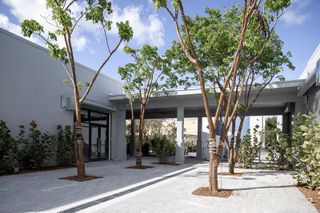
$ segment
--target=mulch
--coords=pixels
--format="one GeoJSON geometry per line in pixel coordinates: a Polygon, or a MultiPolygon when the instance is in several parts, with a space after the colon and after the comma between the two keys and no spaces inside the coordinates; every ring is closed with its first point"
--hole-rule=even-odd
{"type": "Polygon", "coordinates": [[[194,195],[203,196],[218,197],[223,198],[227,198],[231,196],[232,192],[232,190],[228,189],[219,189],[219,191],[217,192],[210,193],[208,189],[208,187],[200,187],[191,193],[194,195]]]}
{"type": "Polygon", "coordinates": [[[151,168],[155,168],[151,166],[147,166],[141,165],[143,166],[130,166],[125,168],[132,169],[138,169],[142,170],[151,168]]]}
{"type": "Polygon", "coordinates": [[[320,211],[320,190],[313,190],[308,188],[304,186],[298,186],[298,189],[302,192],[312,205],[314,205],[316,209],[317,209],[319,213],[320,211]]]}
{"type": "Polygon", "coordinates": [[[74,176],[69,176],[60,178],[58,179],[68,180],[81,182],[93,180],[101,178],[104,178],[101,176],[88,176],[80,177],[76,175],[74,176]]]}
{"type": "Polygon", "coordinates": [[[218,174],[218,175],[227,176],[242,176],[243,173],[234,173],[232,174],[228,172],[221,172],[219,173],[218,174]]]}

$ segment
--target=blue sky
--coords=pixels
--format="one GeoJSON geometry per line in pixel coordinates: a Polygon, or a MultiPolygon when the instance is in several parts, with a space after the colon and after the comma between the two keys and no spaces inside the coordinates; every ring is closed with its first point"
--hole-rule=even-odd
{"type": "MultiPolygon", "coordinates": [[[[320,29],[319,25],[320,15],[320,0],[292,0],[292,5],[284,14],[277,27],[277,31],[284,43],[284,47],[285,51],[291,51],[293,56],[292,61],[296,68],[294,72],[285,69],[284,74],[287,80],[297,79],[304,68],[308,60],[320,41],[320,29]]],[[[113,0],[114,9],[114,13],[111,18],[115,21],[125,20],[129,20],[134,29],[134,38],[129,44],[134,47],[138,48],[147,43],[158,46],[160,53],[164,52],[176,38],[176,36],[173,24],[166,12],[162,10],[155,12],[152,5],[151,0],[113,0]]],[[[49,12],[45,10],[45,0],[1,0],[0,5],[0,27],[20,35],[19,23],[24,19],[29,18],[40,19],[42,24],[47,27],[52,28],[44,18],[49,16],[49,12]]],[[[76,60],[81,63],[94,69],[97,68],[107,54],[107,49],[103,39],[98,29],[89,24],[82,24],[78,29],[74,37],[74,44],[76,51],[76,60]]],[[[224,10],[230,7],[233,3],[242,2],[234,0],[187,0],[185,3],[185,10],[188,15],[193,16],[197,14],[203,14],[206,7],[216,7],[224,10]]],[[[113,56],[111,60],[104,69],[103,73],[113,78],[120,80],[117,69],[120,65],[121,67],[132,60],[120,50],[113,56]]],[[[118,38],[113,30],[109,35],[111,46],[115,44],[118,38]]],[[[37,43],[41,42],[37,38],[33,38],[32,41],[37,43]]],[[[75,10],[79,9],[81,4],[75,6],[75,10]]]]}

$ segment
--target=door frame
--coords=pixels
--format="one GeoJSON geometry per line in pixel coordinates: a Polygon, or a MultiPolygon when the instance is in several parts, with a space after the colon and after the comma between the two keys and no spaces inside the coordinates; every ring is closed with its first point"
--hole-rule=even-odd
{"type": "Polygon", "coordinates": [[[89,153],[90,161],[108,160],[109,158],[109,150],[108,129],[108,125],[99,124],[91,123],[90,125],[89,134],[90,132],[89,149],[89,153]],[[97,150],[100,149],[100,151],[97,158],[92,158],[92,127],[97,127],[98,129],[98,135],[97,139],[100,139],[100,145],[98,142],[97,145],[97,150]],[[102,130],[100,129],[105,128],[105,133],[104,131],[105,137],[105,157],[101,157],[101,138],[101,134],[103,134],[102,130]]]}
{"type": "MultiPolygon", "coordinates": [[[[89,148],[88,146],[88,153],[83,153],[87,155],[88,159],[88,161],[89,161],[110,160],[111,150],[111,142],[110,144],[111,138],[111,126],[110,128],[111,120],[111,113],[102,112],[100,111],[83,108],[81,108],[81,111],[83,111],[87,113],[88,119],[88,126],[89,130],[88,141],[89,148]],[[96,158],[92,159],[91,157],[92,135],[92,126],[98,126],[100,125],[106,128],[106,139],[105,148],[107,152],[105,158],[96,158]],[[92,123],[91,116],[91,112],[97,113],[101,114],[106,115],[106,125],[104,124],[100,124],[92,123]]],[[[75,113],[73,114],[74,126],[74,130],[75,128],[75,124],[76,120],[75,113]]]]}

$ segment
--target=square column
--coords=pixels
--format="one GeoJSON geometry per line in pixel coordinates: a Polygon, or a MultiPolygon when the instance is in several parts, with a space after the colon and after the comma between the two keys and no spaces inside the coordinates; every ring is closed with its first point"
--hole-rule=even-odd
{"type": "Polygon", "coordinates": [[[198,117],[197,120],[198,120],[197,133],[197,139],[196,154],[196,159],[201,160],[202,158],[202,117],[198,117]]]}
{"type": "Polygon", "coordinates": [[[113,113],[112,112],[111,125],[111,159],[114,160],[127,160],[127,143],[125,135],[126,127],[126,111],[124,110],[119,110],[113,113]]]}
{"type": "Polygon", "coordinates": [[[177,143],[176,145],[175,162],[177,164],[183,164],[184,162],[184,107],[178,107],[177,110],[177,140],[176,138],[177,143]]]}

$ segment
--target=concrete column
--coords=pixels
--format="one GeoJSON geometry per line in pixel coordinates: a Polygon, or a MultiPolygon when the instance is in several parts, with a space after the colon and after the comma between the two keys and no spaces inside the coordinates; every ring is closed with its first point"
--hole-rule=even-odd
{"type": "Polygon", "coordinates": [[[197,139],[197,144],[196,151],[197,151],[196,155],[196,159],[201,160],[202,158],[202,117],[198,117],[197,139]]]}
{"type": "Polygon", "coordinates": [[[126,117],[125,110],[119,110],[113,113],[112,112],[111,127],[111,159],[114,160],[126,160],[127,158],[127,144],[125,135],[126,125],[126,117]]]}
{"type": "Polygon", "coordinates": [[[184,162],[184,107],[178,107],[177,110],[177,140],[175,158],[175,163],[178,164],[183,164],[184,162]]]}
{"type": "Polygon", "coordinates": [[[282,132],[288,134],[289,132],[289,124],[290,126],[289,121],[289,114],[283,114],[282,117],[282,132]]]}

